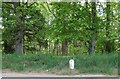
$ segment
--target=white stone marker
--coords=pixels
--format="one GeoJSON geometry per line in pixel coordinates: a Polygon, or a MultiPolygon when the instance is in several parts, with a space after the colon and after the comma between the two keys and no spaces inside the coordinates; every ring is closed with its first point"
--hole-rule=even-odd
{"type": "Polygon", "coordinates": [[[70,69],[74,69],[74,61],[75,60],[71,59],[69,61],[69,67],[70,69]]]}

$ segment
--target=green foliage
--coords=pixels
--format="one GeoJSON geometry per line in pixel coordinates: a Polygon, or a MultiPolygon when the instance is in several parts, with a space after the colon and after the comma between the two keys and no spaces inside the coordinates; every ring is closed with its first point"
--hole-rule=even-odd
{"type": "Polygon", "coordinates": [[[3,60],[2,65],[3,65],[2,68],[5,69],[11,69],[13,71],[38,71],[40,72],[42,70],[50,70],[55,68],[56,69],[60,71],[63,69],[68,68],[69,66],[69,60],[72,58],[74,58],[75,62],[75,70],[76,68],[79,72],[80,73],[91,73],[108,74],[117,74],[117,71],[114,70],[118,68],[118,55],[116,54],[102,54],[90,55],[92,56],[85,54],[83,54],[71,56],[54,56],[50,54],[31,54],[23,55],[19,56],[15,54],[3,54],[2,59],[3,60]]]}
{"type": "MultiPolygon", "coordinates": [[[[4,44],[3,45],[4,50],[3,53],[9,53],[7,54],[3,54],[2,60],[3,59],[2,65],[3,64],[2,68],[5,69],[10,69],[14,71],[35,71],[48,70],[57,69],[55,70],[60,71],[64,74],[72,73],[70,69],[68,69],[69,65],[68,61],[72,58],[74,58],[76,64],[75,65],[76,71],[77,69],[79,73],[98,73],[113,74],[117,74],[118,64],[118,58],[117,53],[119,53],[120,47],[119,49],[120,46],[118,42],[119,38],[118,39],[119,32],[118,17],[119,19],[118,7],[117,3],[113,2],[107,3],[102,3],[98,2],[94,7],[94,10],[93,8],[93,4],[92,2],[84,3],[85,4],[78,2],[43,2],[41,3],[37,2],[21,3],[19,4],[21,5],[16,8],[17,14],[15,13],[15,9],[12,3],[11,4],[7,2],[2,4],[2,21],[0,21],[0,23],[5,27],[1,29],[0,30],[0,37],[2,33],[2,38],[1,37],[0,40],[0,44],[4,44]],[[20,27],[24,28],[23,29],[24,54],[20,56],[15,54],[10,54],[14,52],[16,47],[15,46],[16,37],[20,27]],[[96,54],[94,55],[88,55],[88,50],[90,46],[89,44],[92,38],[95,31],[96,31],[96,35],[95,42],[96,40],[95,50],[96,54]],[[62,51],[62,47],[67,48],[68,48],[67,56],[60,56],[62,51]],[[67,44],[63,46],[63,41],[67,41],[68,46],[67,44]],[[110,52],[106,52],[106,49],[111,50],[110,52]],[[105,6],[109,3],[109,7],[105,6]],[[19,29],[17,25],[21,25],[20,26],[19,29]],[[96,13],[96,16],[92,14],[96,13]],[[19,24],[18,20],[22,24],[19,24]],[[68,70],[68,72],[67,72],[63,70],[68,70]],[[107,53],[111,53],[112,54],[107,54],[107,53]],[[22,19],[21,21],[18,19],[22,19]],[[95,20],[95,22],[92,21],[95,20]],[[96,7],[96,12],[95,10],[96,7]],[[57,54],[58,56],[55,55],[57,54]]],[[[0,51],[2,51],[1,48],[0,51]]],[[[1,12],[0,15],[1,17],[1,12]]]]}
{"type": "Polygon", "coordinates": [[[51,29],[53,34],[51,36],[55,38],[55,37],[61,40],[67,39],[68,40],[78,39],[79,38],[83,36],[83,35],[80,34],[84,34],[83,31],[84,29],[81,27],[83,23],[84,25],[86,21],[84,20],[85,18],[84,19],[84,14],[82,10],[83,7],[80,5],[76,3],[70,2],[66,3],[68,2],[64,3],[66,2],[61,2],[59,3],[51,3],[53,11],[55,11],[56,15],[56,16],[52,23],[53,29],[51,29]]]}
{"type": "Polygon", "coordinates": [[[16,10],[19,14],[16,15],[14,11],[14,9],[13,4],[5,3],[3,3],[2,9],[3,23],[2,23],[4,27],[4,29],[2,29],[3,33],[2,32],[3,39],[2,39],[4,42],[3,47],[4,45],[4,53],[8,53],[8,51],[10,52],[14,52],[15,48],[15,42],[17,35],[18,34],[16,34],[19,30],[18,26],[16,26],[18,22],[16,20],[17,17],[21,17],[22,19],[23,24],[21,24],[21,27],[23,27],[23,33],[24,31],[23,36],[24,36],[23,41],[24,39],[24,45],[25,49],[24,47],[25,50],[30,48],[32,46],[28,43],[32,41],[33,42],[35,42],[39,40],[45,40],[43,39],[44,37],[44,31],[45,31],[44,29],[45,19],[43,15],[42,16],[41,11],[39,7],[35,7],[38,6],[40,6],[35,2],[32,3],[24,4],[20,3],[22,4],[16,8],[16,10]],[[8,48],[10,49],[12,50],[8,50],[8,48]],[[8,35],[9,34],[11,35],[8,35]]]}
{"type": "MultiPolygon", "coordinates": [[[[93,36],[94,31],[96,30],[96,47],[95,51],[98,52],[102,53],[106,51],[106,45],[109,41],[110,46],[111,45],[112,52],[118,52],[119,50],[119,46],[117,41],[115,40],[118,40],[118,31],[119,27],[116,23],[118,22],[118,16],[117,9],[118,5],[114,2],[110,2],[110,13],[106,6],[107,3],[99,3],[101,2],[96,3],[96,13],[95,22],[93,25],[92,18],[92,3],[90,2],[82,4],[83,3],[77,2],[47,2],[49,3],[43,2],[31,2],[24,4],[22,2],[20,6],[16,8],[16,12],[17,10],[19,14],[15,16],[13,4],[5,3],[3,3],[2,8],[2,15],[3,19],[2,20],[2,24],[5,28],[1,30],[4,32],[2,34],[4,43],[2,47],[6,48],[5,45],[9,48],[11,47],[11,52],[14,52],[15,46],[15,41],[16,33],[18,30],[16,23],[17,23],[16,18],[21,16],[24,20],[22,22],[24,23],[20,26],[22,26],[24,31],[24,47],[25,51],[42,51],[43,49],[48,50],[51,52],[50,50],[54,50],[55,45],[54,44],[56,40],[59,40],[58,44],[60,44],[60,48],[61,48],[61,44],[63,40],[67,40],[68,44],[68,47],[72,47],[71,48],[72,53],[76,52],[76,51],[80,53],[87,52],[89,48],[89,42],[93,36]],[[79,41],[83,43],[77,47],[72,46],[74,40],[79,41]],[[110,18],[110,22],[107,22],[106,17],[107,19],[107,15],[109,15],[108,18],[110,18]],[[107,32],[110,33],[106,37],[107,32]],[[50,44],[48,43],[51,42],[50,44]]],[[[3,52],[8,52],[9,54],[8,50],[3,52]]]]}

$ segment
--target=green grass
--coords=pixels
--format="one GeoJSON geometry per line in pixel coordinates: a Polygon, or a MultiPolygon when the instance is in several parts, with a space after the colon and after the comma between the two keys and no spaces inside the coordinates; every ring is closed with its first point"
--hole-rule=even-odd
{"type": "MultiPolygon", "coordinates": [[[[76,72],[76,74],[85,73],[89,73],[93,74],[91,73],[102,74],[117,74],[118,64],[118,55],[116,54],[106,54],[86,55],[82,54],[71,56],[53,56],[49,54],[31,54],[23,55],[19,56],[15,54],[3,54],[2,57],[2,68],[5,69],[10,69],[10,70],[19,72],[22,71],[34,71],[41,72],[39,71],[49,70],[50,73],[54,73],[59,71],[60,72],[61,70],[61,74],[68,74],[72,71],[67,67],[69,67],[69,63],[68,63],[71,58],[74,58],[75,62],[75,68],[74,72],[76,72]],[[68,71],[70,72],[65,72],[68,71]]],[[[58,74],[60,74],[59,72],[58,74]]]]}

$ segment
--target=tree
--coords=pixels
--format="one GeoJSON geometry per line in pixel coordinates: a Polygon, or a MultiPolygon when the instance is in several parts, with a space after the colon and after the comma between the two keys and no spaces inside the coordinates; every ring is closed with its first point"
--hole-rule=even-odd
{"type": "Polygon", "coordinates": [[[91,13],[92,17],[92,22],[91,20],[92,24],[92,29],[91,27],[92,34],[91,38],[89,42],[89,51],[88,49],[89,54],[95,53],[96,39],[97,34],[97,30],[96,25],[97,27],[96,22],[97,19],[95,18],[97,17],[96,12],[96,2],[92,2],[91,4],[92,6],[92,15],[91,13]]]}
{"type": "Polygon", "coordinates": [[[110,2],[107,2],[106,5],[107,6],[106,9],[106,17],[107,21],[106,26],[106,37],[107,39],[105,47],[105,51],[107,52],[111,52],[110,37],[109,39],[110,36],[109,35],[110,22],[110,11],[111,13],[110,8],[110,2]]]}
{"type": "MultiPolygon", "coordinates": [[[[16,50],[14,51],[18,54],[23,54],[23,48],[25,49],[26,48],[22,46],[26,46],[26,44],[22,44],[27,42],[24,42],[29,40],[27,39],[31,39],[31,41],[34,39],[40,40],[40,38],[36,36],[39,35],[41,28],[42,30],[45,22],[45,20],[39,9],[35,7],[36,2],[32,3],[27,3],[29,2],[23,3],[22,3],[18,1],[19,2],[11,2],[3,3],[3,24],[5,28],[2,30],[4,30],[3,33],[3,39],[5,43],[3,44],[6,45],[14,48],[11,48],[16,50]],[[12,36],[8,36],[8,33],[12,34],[10,35],[12,36]],[[33,38],[33,37],[37,37],[38,38],[33,38]],[[36,15],[33,14],[37,13],[36,14],[36,15]]],[[[15,50],[11,51],[7,50],[10,52],[12,52],[15,50]]]]}
{"type": "Polygon", "coordinates": [[[24,27],[24,16],[22,11],[17,10],[18,6],[19,8],[21,4],[19,3],[21,2],[13,2],[14,9],[15,17],[16,15],[16,20],[17,24],[16,22],[17,31],[16,29],[16,33],[15,37],[16,35],[15,39],[16,37],[15,42],[16,47],[15,52],[18,54],[23,54],[23,37],[24,33],[23,35],[24,31],[23,33],[24,27]]]}
{"type": "MultiPolygon", "coordinates": [[[[114,11],[112,10],[112,3],[108,2],[106,3],[106,42],[105,42],[105,52],[108,52],[109,53],[114,51],[114,48],[115,48],[114,41],[116,40],[112,37],[112,33],[111,32],[112,30],[114,30],[114,27],[117,28],[117,27],[114,26],[114,21],[115,19],[114,19],[114,16],[113,16],[114,14],[113,13],[114,11]],[[113,27],[114,26],[114,27],[113,27]]],[[[114,35],[115,36],[115,35],[114,35]]]]}
{"type": "Polygon", "coordinates": [[[85,3],[79,2],[41,2],[43,3],[35,2],[13,2],[3,3],[3,12],[2,10],[3,18],[3,23],[4,29],[2,29],[3,31],[3,38],[4,44],[3,44],[5,52],[14,52],[14,51],[23,53],[23,51],[27,52],[28,51],[35,51],[52,53],[66,55],[69,53],[75,54],[80,53],[87,52],[90,54],[92,54],[96,52],[103,52],[108,51],[106,52],[116,51],[117,48],[118,50],[117,42],[115,41],[117,38],[118,33],[118,29],[119,27],[115,25],[115,22],[117,22],[117,17],[119,17],[115,14],[117,13],[116,7],[117,7],[115,3],[114,2],[110,3],[92,2],[87,2],[87,0],[86,1],[85,3]]]}
{"type": "Polygon", "coordinates": [[[14,39],[15,35],[15,21],[16,23],[15,18],[13,8],[10,2],[9,4],[7,3],[3,3],[2,6],[2,22],[3,20],[2,26],[3,26],[5,27],[1,30],[3,31],[2,34],[2,40],[5,42],[3,44],[4,48],[4,52],[9,53],[13,53],[14,51],[14,46],[15,42],[14,44],[15,38],[14,39]]]}

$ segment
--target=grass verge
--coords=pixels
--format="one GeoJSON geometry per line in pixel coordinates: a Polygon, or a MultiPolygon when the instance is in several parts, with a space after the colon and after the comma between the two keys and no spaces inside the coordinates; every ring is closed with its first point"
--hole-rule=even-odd
{"type": "Polygon", "coordinates": [[[91,74],[110,74],[114,75],[113,74],[117,75],[119,73],[117,72],[118,66],[118,55],[116,54],[106,54],[86,55],[82,54],[71,56],[55,56],[48,54],[33,54],[21,55],[21,56],[14,54],[3,54],[2,57],[2,67],[3,71],[5,69],[10,69],[11,71],[22,72],[27,71],[31,72],[34,71],[38,72],[42,71],[46,71],[50,73],[59,74],[69,75],[70,74],[79,74],[83,73],[82,74],[86,73],[91,74]],[[68,63],[71,58],[73,58],[75,61],[75,70],[72,70],[72,72],[69,68],[69,63],[68,63]]]}

